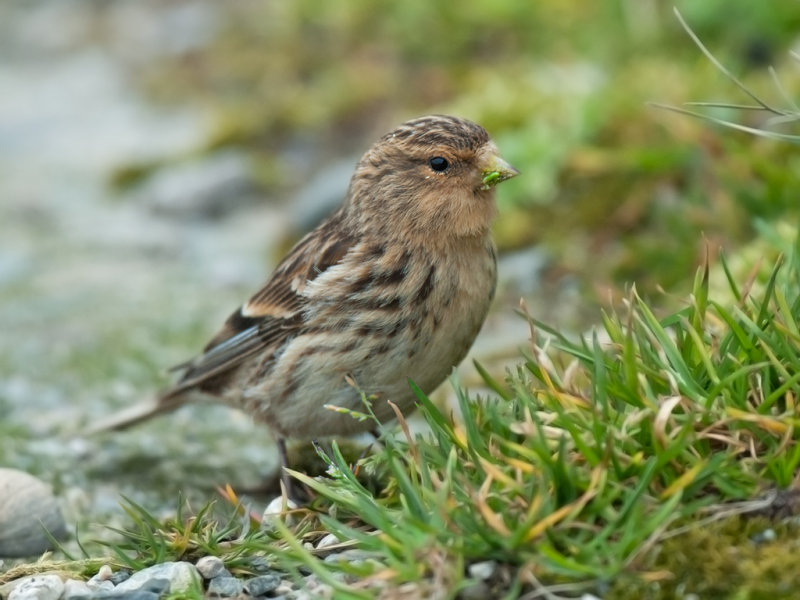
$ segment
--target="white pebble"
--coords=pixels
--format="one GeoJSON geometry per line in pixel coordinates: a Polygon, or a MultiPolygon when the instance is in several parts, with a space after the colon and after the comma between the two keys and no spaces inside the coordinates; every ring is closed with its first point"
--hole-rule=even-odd
{"type": "Polygon", "coordinates": [[[469,575],[475,579],[482,580],[486,580],[492,577],[496,570],[497,566],[495,561],[489,560],[491,561],[484,561],[471,564],[468,568],[469,575]]]}
{"type": "Polygon", "coordinates": [[[340,540],[333,534],[328,534],[321,539],[317,544],[316,549],[320,550],[340,543],[340,540]]]}
{"type": "Polygon", "coordinates": [[[35,575],[25,579],[16,587],[12,590],[8,596],[8,600],[57,600],[62,595],[64,588],[64,584],[58,575],[35,575]]]}
{"type": "Polygon", "coordinates": [[[269,502],[263,513],[261,525],[261,529],[269,531],[274,530],[276,520],[280,519],[284,521],[285,525],[290,526],[294,525],[296,521],[295,517],[287,512],[298,508],[298,505],[290,499],[285,500],[281,495],[269,502]]]}

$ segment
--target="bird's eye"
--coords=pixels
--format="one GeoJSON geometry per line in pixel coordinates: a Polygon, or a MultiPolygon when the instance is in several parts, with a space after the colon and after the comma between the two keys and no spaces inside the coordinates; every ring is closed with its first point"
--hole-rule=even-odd
{"type": "Polygon", "coordinates": [[[445,158],[437,156],[429,159],[428,163],[431,169],[436,172],[442,172],[446,170],[449,166],[449,162],[445,158]]]}

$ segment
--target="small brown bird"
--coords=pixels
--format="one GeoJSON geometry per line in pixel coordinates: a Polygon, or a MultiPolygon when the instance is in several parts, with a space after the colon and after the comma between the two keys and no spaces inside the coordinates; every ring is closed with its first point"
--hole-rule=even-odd
{"type": "Polygon", "coordinates": [[[489,227],[496,210],[494,185],[519,173],[501,158],[485,130],[473,122],[450,116],[427,116],[404,123],[374,144],[359,161],[342,207],[299,241],[280,263],[263,288],[233,314],[197,358],[180,366],[185,371],[179,382],[147,406],[137,406],[95,426],[94,431],[120,429],[178,407],[202,394],[247,412],[274,432],[286,467],[285,438],[313,439],[373,429],[374,425],[328,409],[325,404],[363,411],[360,393],[352,384],[374,398],[372,408],[380,422],[394,418],[388,399],[406,413],[413,408],[415,397],[409,386],[410,378],[426,393],[433,391],[465,356],[482,326],[496,287],[496,254],[489,227]]]}

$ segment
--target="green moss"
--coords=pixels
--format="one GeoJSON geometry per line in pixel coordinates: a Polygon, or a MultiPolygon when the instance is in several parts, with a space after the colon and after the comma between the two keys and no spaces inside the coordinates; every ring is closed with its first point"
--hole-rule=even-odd
{"type": "Polygon", "coordinates": [[[656,545],[637,565],[637,573],[624,575],[619,578],[604,597],[608,600],[672,600],[693,594],[698,598],[713,598],[723,600],[761,600],[790,597],[800,588],[800,571],[796,567],[797,554],[800,550],[797,521],[773,521],[763,518],[732,517],[713,524],[696,523],[688,525],[685,532],[656,545]]]}

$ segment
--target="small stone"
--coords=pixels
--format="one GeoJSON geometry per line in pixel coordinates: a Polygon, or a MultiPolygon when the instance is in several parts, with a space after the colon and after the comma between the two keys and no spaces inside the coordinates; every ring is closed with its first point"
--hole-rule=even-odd
{"type": "Polygon", "coordinates": [[[264,557],[260,556],[254,556],[256,557],[251,557],[248,563],[249,568],[252,572],[262,574],[269,574],[273,572],[272,563],[264,557]]]}
{"type": "MultiPolygon", "coordinates": [[[[599,597],[589,593],[584,593],[580,598],[580,600],[602,600],[599,597]]],[[[692,600],[689,596],[685,596],[684,595],[683,600],[692,600]]]]}
{"type": "Polygon", "coordinates": [[[333,596],[333,589],[328,585],[322,582],[314,575],[310,575],[304,578],[305,583],[304,587],[306,591],[313,592],[313,597],[317,600],[330,600],[333,596]]]}
{"type": "Polygon", "coordinates": [[[207,592],[210,597],[232,598],[241,594],[244,588],[243,584],[238,578],[222,576],[210,580],[207,592]]]}
{"type": "Polygon", "coordinates": [[[295,588],[292,582],[287,580],[283,580],[273,591],[274,594],[283,595],[293,594],[295,592],[295,588]]]}
{"type": "Polygon", "coordinates": [[[116,571],[111,575],[110,581],[116,586],[130,578],[131,574],[128,570],[121,569],[121,570],[116,571]]]}
{"type": "Polygon", "coordinates": [[[24,579],[19,585],[14,588],[8,596],[8,600],[58,600],[64,590],[64,583],[58,575],[35,575],[24,579]]]}
{"type": "Polygon", "coordinates": [[[461,600],[484,600],[490,597],[490,587],[483,581],[478,580],[470,583],[459,592],[458,599],[461,600]]]}
{"type": "Polygon", "coordinates": [[[204,556],[198,560],[195,566],[202,577],[207,580],[224,575],[231,575],[224,566],[224,562],[219,557],[213,556],[204,556]]]}
{"type": "Polygon", "coordinates": [[[262,596],[277,589],[281,583],[281,577],[275,574],[271,574],[254,577],[245,581],[243,588],[246,593],[252,596],[262,596]]]}
{"type": "Polygon", "coordinates": [[[285,503],[283,496],[278,496],[269,502],[263,513],[261,525],[261,530],[271,531],[275,530],[274,522],[278,519],[282,519],[287,526],[293,526],[296,522],[295,517],[288,512],[299,507],[292,499],[286,499],[285,503]]]}
{"type": "Polygon", "coordinates": [[[0,557],[23,557],[39,555],[53,546],[51,538],[64,538],[67,532],[65,523],[58,504],[50,486],[26,472],[0,467],[0,557]]]}
{"type": "Polygon", "coordinates": [[[777,539],[777,535],[774,529],[768,528],[764,530],[755,534],[751,538],[753,542],[758,544],[765,543],[773,542],[777,539]]]}
{"type": "Polygon", "coordinates": [[[97,573],[94,577],[102,581],[110,580],[113,574],[112,568],[109,565],[105,564],[100,567],[97,573]]]}
{"type": "Polygon", "coordinates": [[[468,567],[468,572],[471,578],[481,580],[487,580],[491,578],[497,569],[497,562],[490,560],[488,561],[477,562],[472,564],[468,567]]]}
{"type": "Polygon", "coordinates": [[[328,534],[321,539],[317,543],[316,549],[319,550],[335,545],[340,543],[340,540],[333,534],[328,534]]]}
{"type": "Polygon", "coordinates": [[[372,559],[376,559],[378,556],[376,553],[358,549],[350,549],[327,556],[323,560],[326,562],[333,563],[343,561],[356,564],[365,562],[372,559]]]}
{"type": "Polygon", "coordinates": [[[190,563],[182,561],[163,563],[149,567],[133,574],[130,578],[116,586],[115,591],[132,591],[136,590],[153,591],[158,580],[166,580],[165,590],[168,589],[170,594],[184,593],[201,587],[201,578],[195,566],[190,563]]]}

